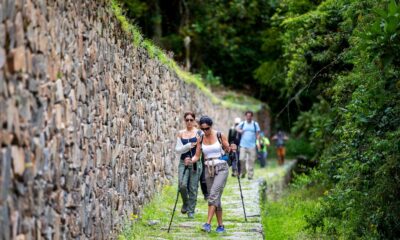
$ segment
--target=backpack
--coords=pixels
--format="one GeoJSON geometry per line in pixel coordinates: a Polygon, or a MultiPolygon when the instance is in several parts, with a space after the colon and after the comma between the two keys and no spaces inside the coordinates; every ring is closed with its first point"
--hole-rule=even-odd
{"type": "MultiPolygon", "coordinates": [[[[227,161],[228,165],[228,166],[232,166],[232,159],[229,154],[224,151],[224,154],[219,158],[222,160],[227,161]]],[[[220,131],[217,131],[217,139],[221,146],[223,146],[222,143],[222,136],[220,131]]],[[[203,136],[205,135],[201,135],[200,145],[201,143],[202,145],[203,140],[203,136]]],[[[203,152],[202,155],[202,159],[204,160],[203,156],[203,152]]]]}

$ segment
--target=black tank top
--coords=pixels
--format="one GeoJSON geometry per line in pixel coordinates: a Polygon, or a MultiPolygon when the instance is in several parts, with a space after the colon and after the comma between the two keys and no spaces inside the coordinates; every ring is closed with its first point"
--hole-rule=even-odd
{"type": "MultiPolygon", "coordinates": [[[[190,149],[191,150],[187,152],[182,154],[181,156],[181,160],[183,160],[187,157],[192,157],[194,156],[196,151],[196,147],[194,147],[190,149]]],[[[190,142],[190,143],[194,143],[197,142],[197,138],[195,137],[189,139],[181,138],[181,140],[183,145],[184,145],[190,142]]]]}

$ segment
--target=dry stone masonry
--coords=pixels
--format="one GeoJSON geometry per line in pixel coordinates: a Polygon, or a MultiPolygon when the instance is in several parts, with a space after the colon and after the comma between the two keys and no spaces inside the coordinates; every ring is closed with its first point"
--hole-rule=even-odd
{"type": "Polygon", "coordinates": [[[126,36],[110,10],[106,0],[0,0],[0,230],[0,239],[113,239],[130,214],[137,213],[159,188],[176,174],[177,160],[172,150],[177,130],[183,127],[182,113],[186,110],[192,110],[199,114],[207,113],[215,119],[218,128],[226,132],[231,120],[240,113],[214,105],[193,86],[185,84],[176,74],[149,56],[143,49],[134,47],[130,38],[126,36]]]}

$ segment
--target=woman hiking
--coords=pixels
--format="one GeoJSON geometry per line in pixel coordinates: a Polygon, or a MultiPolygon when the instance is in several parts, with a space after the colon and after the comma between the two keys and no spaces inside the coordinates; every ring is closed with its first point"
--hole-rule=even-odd
{"type": "Polygon", "coordinates": [[[186,164],[194,164],[199,160],[201,153],[204,155],[205,167],[205,176],[207,185],[207,189],[209,194],[208,199],[208,215],[207,222],[202,226],[202,230],[209,232],[211,231],[211,222],[214,215],[215,214],[217,218],[218,225],[216,229],[217,233],[225,232],[222,217],[222,211],[221,198],[229,173],[229,166],[226,158],[225,152],[228,153],[232,151],[236,151],[236,145],[232,143],[230,147],[225,135],[212,129],[213,122],[211,118],[207,116],[203,116],[200,120],[200,128],[205,134],[198,140],[195,154],[191,159],[187,159],[186,164]]]}
{"type": "Polygon", "coordinates": [[[192,112],[187,112],[183,114],[186,125],[186,129],[180,130],[177,137],[177,141],[175,149],[178,154],[180,154],[180,160],[178,168],[179,174],[179,188],[180,194],[182,198],[183,204],[181,210],[182,215],[188,213],[188,218],[194,218],[194,214],[197,201],[198,184],[199,180],[202,170],[202,165],[197,163],[189,164],[185,164],[185,159],[190,160],[194,155],[196,151],[196,146],[201,133],[195,126],[195,114],[192,112]],[[183,177],[183,172],[185,174],[183,177]]]}

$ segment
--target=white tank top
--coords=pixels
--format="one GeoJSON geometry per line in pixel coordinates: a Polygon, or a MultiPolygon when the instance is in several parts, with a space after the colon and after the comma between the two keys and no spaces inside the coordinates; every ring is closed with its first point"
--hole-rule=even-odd
{"type": "MultiPolygon", "coordinates": [[[[221,157],[222,155],[222,147],[218,140],[213,144],[209,145],[202,144],[202,151],[204,155],[204,159],[217,158],[221,157]]],[[[225,162],[224,160],[216,159],[214,159],[214,165],[225,162]]],[[[212,163],[209,161],[205,161],[206,166],[207,165],[211,165],[212,163]]]]}

